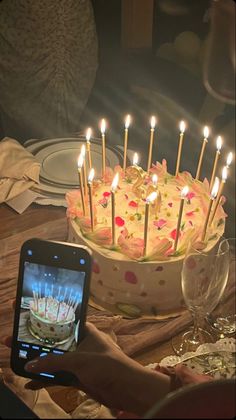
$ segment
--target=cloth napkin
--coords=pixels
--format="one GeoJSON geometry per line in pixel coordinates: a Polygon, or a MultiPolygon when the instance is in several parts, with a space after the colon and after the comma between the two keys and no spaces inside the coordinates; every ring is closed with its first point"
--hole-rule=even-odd
{"type": "Polygon", "coordinates": [[[180,315],[175,318],[169,318],[164,320],[139,318],[135,319],[126,319],[118,315],[116,317],[110,312],[106,310],[103,311],[95,309],[89,306],[87,320],[91,322],[99,329],[109,334],[119,346],[127,355],[132,356],[139,352],[144,350],[153,345],[169,339],[176,334],[187,327],[192,322],[192,318],[189,312],[185,311],[180,315]]]}
{"type": "Polygon", "coordinates": [[[14,139],[6,137],[0,141],[0,203],[8,201],[19,195],[30,188],[34,185],[39,183],[40,164],[36,160],[32,154],[28,152],[25,148],[14,139]]]}

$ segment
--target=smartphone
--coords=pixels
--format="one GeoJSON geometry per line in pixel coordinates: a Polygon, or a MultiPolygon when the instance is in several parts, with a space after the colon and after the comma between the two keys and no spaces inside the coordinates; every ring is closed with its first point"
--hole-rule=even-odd
{"type": "Polygon", "coordinates": [[[60,371],[53,374],[46,372],[41,372],[36,375],[25,371],[24,367],[27,362],[37,357],[43,357],[51,353],[61,355],[69,351],[75,351],[79,342],[83,339],[89,293],[92,260],[91,251],[86,247],[74,244],[36,239],[30,239],[23,244],[20,253],[19,272],[16,301],[11,358],[11,368],[17,375],[64,385],[70,385],[76,380],[75,375],[60,371]]]}

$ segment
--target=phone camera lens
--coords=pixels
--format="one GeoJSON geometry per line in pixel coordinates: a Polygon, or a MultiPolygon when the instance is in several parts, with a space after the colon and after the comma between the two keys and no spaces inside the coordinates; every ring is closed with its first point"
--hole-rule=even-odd
{"type": "Polygon", "coordinates": [[[32,250],[28,249],[30,250],[27,250],[27,254],[30,256],[34,255],[33,254],[32,250]]]}
{"type": "Polygon", "coordinates": [[[83,265],[85,264],[85,259],[81,258],[80,260],[80,264],[83,265]]]}

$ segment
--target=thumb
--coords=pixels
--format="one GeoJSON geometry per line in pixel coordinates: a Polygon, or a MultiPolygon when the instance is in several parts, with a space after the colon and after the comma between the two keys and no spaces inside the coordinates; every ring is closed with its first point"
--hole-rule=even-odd
{"type": "Polygon", "coordinates": [[[29,362],[25,366],[25,370],[28,372],[37,373],[45,371],[51,373],[58,371],[64,370],[70,372],[75,373],[76,368],[78,365],[78,353],[76,353],[76,357],[74,352],[69,353],[69,352],[61,356],[53,355],[49,355],[45,357],[40,357],[29,362]]]}
{"type": "Polygon", "coordinates": [[[175,366],[175,369],[177,377],[179,378],[183,385],[194,383],[206,382],[212,380],[212,377],[208,376],[210,375],[196,373],[191,369],[187,367],[188,366],[181,364],[179,364],[175,366]]]}

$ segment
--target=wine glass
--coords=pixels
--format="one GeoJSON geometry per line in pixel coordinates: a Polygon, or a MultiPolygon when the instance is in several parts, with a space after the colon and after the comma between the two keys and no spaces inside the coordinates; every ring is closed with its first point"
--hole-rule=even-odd
{"type": "Polygon", "coordinates": [[[211,313],[218,303],[224,291],[227,281],[229,266],[229,245],[227,241],[224,241],[224,245],[221,241],[219,248],[216,245],[212,250],[204,249],[198,249],[190,245],[186,253],[183,263],[181,278],[181,282],[183,295],[186,305],[193,317],[193,327],[182,335],[181,340],[177,337],[172,339],[172,346],[175,352],[179,355],[185,354],[187,352],[193,352],[203,343],[213,342],[214,338],[210,332],[205,329],[204,322],[206,315],[211,313]]]}
{"type": "MultiPolygon", "coordinates": [[[[207,316],[207,320],[213,328],[214,332],[218,334],[221,339],[228,336],[231,337],[236,331],[235,291],[236,281],[235,275],[236,271],[236,238],[228,238],[226,240],[229,245],[229,270],[227,284],[223,294],[218,304],[213,312],[207,316]]],[[[224,241],[220,245],[221,248],[225,246],[224,241]]]]}

